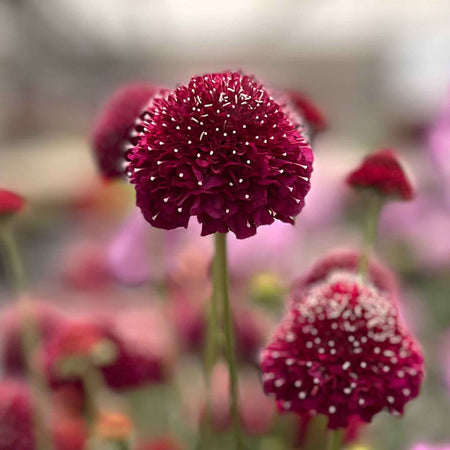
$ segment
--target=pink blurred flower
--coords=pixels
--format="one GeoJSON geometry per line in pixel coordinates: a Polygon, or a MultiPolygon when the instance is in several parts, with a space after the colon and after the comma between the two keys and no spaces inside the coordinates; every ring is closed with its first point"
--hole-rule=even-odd
{"type": "MultiPolygon", "coordinates": [[[[275,415],[275,410],[273,402],[265,396],[261,388],[258,378],[255,373],[249,371],[243,372],[239,375],[239,412],[243,427],[246,433],[253,435],[261,435],[269,431],[273,423],[275,415]]],[[[229,377],[227,367],[222,363],[218,363],[214,369],[212,377],[212,400],[211,411],[214,428],[218,431],[224,431],[228,429],[231,424],[231,418],[229,398],[229,377]]]]}
{"type": "Polygon", "coordinates": [[[22,197],[15,193],[4,189],[0,189],[0,218],[4,216],[13,214],[18,212],[23,209],[25,205],[25,201],[22,197]]]}
{"type": "Polygon", "coordinates": [[[397,239],[406,244],[411,251],[414,258],[414,263],[418,266],[433,269],[450,266],[450,235],[448,231],[450,227],[450,209],[445,207],[440,199],[430,195],[421,194],[414,201],[406,203],[394,203],[387,205],[381,215],[380,228],[385,235],[397,239]]]}
{"type": "MultiPolygon", "coordinates": [[[[103,373],[106,382],[112,389],[124,389],[162,381],[167,377],[174,359],[175,347],[171,332],[163,315],[153,306],[143,308],[131,308],[123,310],[109,312],[101,315],[70,321],[52,335],[43,351],[43,358],[47,372],[53,385],[57,386],[66,384],[67,380],[59,372],[59,362],[64,358],[77,355],[89,358],[96,345],[105,341],[110,342],[114,347],[114,357],[104,360],[95,352],[95,357],[101,360],[98,364],[103,373]]],[[[72,374],[68,379],[77,382],[78,374],[72,374]]]]}
{"type": "Polygon", "coordinates": [[[429,137],[430,154],[435,166],[435,168],[441,176],[448,198],[449,204],[450,206],[450,89],[447,95],[446,100],[441,112],[437,120],[434,124],[430,132],[429,137]]]}
{"type": "Polygon", "coordinates": [[[66,251],[62,261],[62,266],[61,270],[63,280],[70,286],[77,289],[90,290],[103,289],[111,280],[111,274],[108,266],[104,247],[92,242],[78,242],[66,251]]]}

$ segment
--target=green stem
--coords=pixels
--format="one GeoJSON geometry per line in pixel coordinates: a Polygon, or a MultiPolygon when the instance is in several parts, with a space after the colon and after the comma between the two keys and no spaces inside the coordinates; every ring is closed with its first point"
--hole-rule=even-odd
{"type": "Polygon", "coordinates": [[[238,404],[238,380],[237,363],[235,358],[233,325],[228,291],[229,287],[227,261],[226,234],[220,233],[215,233],[215,251],[213,267],[213,298],[217,299],[217,304],[221,303],[222,307],[223,319],[225,352],[227,360],[230,382],[231,412],[236,449],[243,449],[238,404]]]}
{"type": "Polygon", "coordinates": [[[343,429],[336,429],[338,430],[333,430],[329,432],[329,435],[328,450],[340,450],[342,442],[343,433],[343,429]]]}
{"type": "Polygon", "coordinates": [[[37,450],[51,450],[53,447],[52,440],[46,425],[46,415],[47,417],[46,405],[48,405],[48,395],[46,383],[44,378],[40,371],[33,362],[33,356],[36,350],[39,346],[40,336],[33,309],[34,307],[31,297],[27,294],[27,286],[25,274],[15,239],[11,229],[7,226],[10,224],[5,224],[0,230],[0,237],[4,248],[6,269],[8,274],[11,278],[11,283],[16,292],[21,323],[21,342],[25,365],[33,397],[33,426],[36,446],[37,450]]]}
{"type": "Polygon", "coordinates": [[[383,200],[382,196],[375,192],[370,192],[370,196],[368,200],[368,206],[365,226],[363,247],[359,264],[358,273],[364,278],[366,278],[369,266],[369,261],[371,253],[375,244],[378,225],[378,221],[381,209],[383,205],[383,200]]]}
{"type": "Polygon", "coordinates": [[[82,382],[84,390],[86,402],[86,406],[85,410],[88,433],[90,442],[94,442],[95,431],[99,410],[97,404],[97,394],[101,391],[103,384],[103,379],[100,370],[88,363],[82,375],[82,382]]]}
{"type": "Polygon", "coordinates": [[[218,297],[216,289],[212,296],[211,302],[208,306],[207,315],[207,333],[204,351],[204,366],[206,390],[206,404],[205,413],[201,424],[200,437],[200,442],[199,447],[207,449],[211,448],[212,422],[212,401],[211,394],[212,396],[211,375],[217,356],[219,340],[218,331],[218,297]]]}

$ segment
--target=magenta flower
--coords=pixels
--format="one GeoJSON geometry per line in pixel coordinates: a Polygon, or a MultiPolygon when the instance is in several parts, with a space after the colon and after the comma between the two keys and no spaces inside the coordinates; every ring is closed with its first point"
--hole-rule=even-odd
{"type": "Polygon", "coordinates": [[[288,94],[290,100],[299,112],[306,122],[308,126],[309,131],[314,135],[328,128],[328,122],[325,116],[318,106],[314,104],[311,100],[300,93],[296,91],[290,91],[286,93],[288,94]]]}
{"type": "Polygon", "coordinates": [[[13,214],[18,212],[23,209],[25,205],[25,201],[22,197],[15,193],[4,189],[0,189],[0,218],[4,216],[13,214]]]}
{"type": "Polygon", "coordinates": [[[290,111],[276,102],[265,88],[252,77],[238,73],[227,72],[196,77],[173,91],[155,96],[140,117],[140,124],[135,128],[139,135],[136,146],[128,153],[130,178],[137,192],[137,204],[147,221],[158,228],[171,229],[187,226],[191,216],[195,216],[202,225],[202,235],[231,231],[240,239],[254,235],[258,226],[272,223],[275,219],[294,224],[294,217],[303,209],[305,197],[309,189],[313,158],[312,151],[290,111]]]}
{"type": "Polygon", "coordinates": [[[123,86],[117,90],[109,100],[102,111],[95,124],[92,134],[91,140],[95,158],[99,169],[103,176],[108,179],[117,177],[125,173],[125,153],[126,149],[130,144],[131,132],[135,124],[137,117],[146,104],[155,93],[157,89],[152,85],[141,83],[136,83],[123,86]]]}
{"type": "Polygon", "coordinates": [[[391,299],[371,285],[362,283],[359,277],[343,273],[335,273],[324,281],[312,286],[291,307],[286,318],[280,325],[262,355],[261,363],[265,393],[274,395],[280,410],[296,412],[300,414],[319,413],[328,416],[330,429],[348,426],[350,420],[354,415],[369,423],[373,416],[385,408],[393,413],[402,414],[406,403],[418,395],[423,376],[423,358],[417,343],[407,329],[400,322],[397,311],[391,299]]]}
{"type": "Polygon", "coordinates": [[[350,186],[374,190],[385,196],[394,197],[405,200],[411,200],[415,194],[411,183],[393,151],[385,149],[371,154],[366,157],[360,166],[349,174],[347,178],[347,182],[350,186]]]}

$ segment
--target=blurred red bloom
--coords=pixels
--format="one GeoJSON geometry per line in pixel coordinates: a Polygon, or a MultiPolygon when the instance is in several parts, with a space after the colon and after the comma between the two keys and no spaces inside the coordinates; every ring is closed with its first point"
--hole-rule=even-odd
{"type": "Polygon", "coordinates": [[[290,100],[295,107],[306,121],[310,130],[314,135],[318,132],[323,131],[328,128],[328,122],[322,111],[309,99],[303,95],[298,92],[294,91],[288,91],[287,94],[290,100]]]}
{"type": "Polygon", "coordinates": [[[123,86],[116,91],[104,107],[93,128],[91,140],[95,158],[100,171],[105,178],[113,178],[125,174],[125,156],[126,146],[130,144],[131,133],[140,112],[145,105],[156,92],[156,88],[150,84],[140,83],[135,83],[123,86]]]}
{"type": "Polygon", "coordinates": [[[361,188],[373,189],[383,195],[396,197],[405,200],[411,200],[415,194],[411,183],[399,162],[396,155],[393,151],[386,149],[370,154],[363,160],[362,164],[348,175],[347,182],[350,186],[361,188]]]}
{"type": "MultiPolygon", "coordinates": [[[[2,358],[3,367],[7,374],[24,374],[25,368],[23,357],[21,335],[21,317],[18,309],[14,306],[1,312],[1,316],[2,358]]],[[[33,305],[32,313],[40,334],[41,344],[45,345],[51,337],[66,321],[65,317],[57,310],[48,304],[35,301],[33,305]]]]}
{"type": "MultiPolygon", "coordinates": [[[[18,380],[9,379],[5,379],[0,382],[0,415],[1,419],[0,442],[0,450],[32,450],[35,448],[32,416],[32,405],[31,392],[26,383],[18,380]]],[[[52,438],[55,445],[55,450],[80,450],[84,449],[86,435],[84,425],[81,419],[63,416],[53,417],[49,426],[52,438]]]]}
{"type": "Polygon", "coordinates": [[[400,321],[394,304],[390,298],[370,285],[364,285],[356,275],[336,273],[304,292],[303,297],[293,304],[286,318],[279,326],[261,358],[265,393],[275,395],[280,410],[293,411],[302,414],[315,412],[328,416],[330,429],[347,427],[351,417],[356,416],[369,423],[373,416],[385,408],[396,414],[402,414],[406,403],[418,395],[423,376],[423,356],[417,343],[400,321]]]}
{"type": "Polygon", "coordinates": [[[276,219],[290,223],[303,208],[305,196],[309,190],[313,158],[312,151],[289,110],[272,99],[269,92],[252,77],[238,73],[226,72],[193,77],[188,84],[155,96],[140,117],[141,121],[136,127],[139,137],[136,145],[128,154],[130,177],[136,189],[138,206],[149,223],[162,229],[186,228],[191,216],[195,216],[202,225],[202,235],[231,231],[240,239],[254,235],[258,226],[272,223],[276,219]]]}
{"type": "Polygon", "coordinates": [[[10,191],[4,189],[0,189],[0,217],[7,215],[13,214],[23,209],[25,205],[25,201],[22,197],[17,194],[10,191]]]}
{"type": "MultiPolygon", "coordinates": [[[[165,328],[167,324],[162,316],[150,307],[136,311],[126,310],[104,317],[85,319],[68,323],[54,334],[43,352],[44,363],[52,385],[65,384],[65,379],[61,375],[58,369],[60,361],[67,357],[76,355],[91,358],[91,363],[100,367],[106,382],[112,389],[122,389],[135,387],[164,380],[167,376],[173,360],[174,348],[170,333],[165,328]]],[[[75,374],[68,378],[77,381],[79,375],[75,374]]]]}

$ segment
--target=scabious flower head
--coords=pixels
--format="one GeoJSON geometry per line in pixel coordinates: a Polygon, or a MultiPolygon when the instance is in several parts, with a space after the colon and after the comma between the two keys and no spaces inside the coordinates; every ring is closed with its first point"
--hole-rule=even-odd
{"type": "Polygon", "coordinates": [[[125,173],[125,151],[130,139],[135,122],[139,114],[149,100],[156,93],[156,88],[150,84],[140,83],[133,83],[119,88],[113,95],[103,109],[95,124],[92,134],[91,140],[95,158],[100,171],[104,177],[108,179],[120,176],[125,173]]]}
{"type": "Polygon", "coordinates": [[[318,132],[326,130],[328,127],[328,122],[322,111],[309,99],[303,95],[296,91],[289,91],[287,94],[291,102],[299,112],[304,119],[307,123],[308,127],[313,134],[315,134],[318,132]]]}
{"type": "Polygon", "coordinates": [[[386,149],[368,155],[363,161],[361,165],[349,174],[347,178],[347,183],[353,187],[371,189],[384,196],[394,197],[406,200],[410,200],[414,197],[415,193],[410,181],[404,171],[393,151],[386,149]]]}
{"type": "Polygon", "coordinates": [[[267,394],[274,394],[280,410],[314,414],[319,413],[328,416],[330,429],[348,426],[350,419],[356,416],[367,422],[385,407],[394,414],[401,414],[406,403],[418,395],[423,376],[423,358],[417,343],[400,321],[394,304],[390,298],[372,285],[363,283],[358,276],[342,273],[334,273],[305,292],[303,298],[294,304],[262,354],[261,363],[263,374],[264,388],[267,394]]]}
{"type": "Polygon", "coordinates": [[[18,212],[23,209],[25,205],[25,201],[22,197],[15,193],[4,189],[0,189],[0,218],[14,214],[18,212]]]}
{"type": "Polygon", "coordinates": [[[313,158],[312,151],[291,111],[271,97],[268,91],[252,77],[240,73],[226,72],[193,77],[188,84],[154,97],[141,115],[136,130],[139,134],[135,147],[128,153],[130,180],[135,185],[138,205],[147,221],[158,228],[171,229],[187,226],[191,216],[195,216],[202,225],[202,235],[232,231],[239,238],[246,238],[255,234],[258,226],[272,223],[275,219],[291,223],[304,206],[304,199],[309,189],[313,158]]]}

